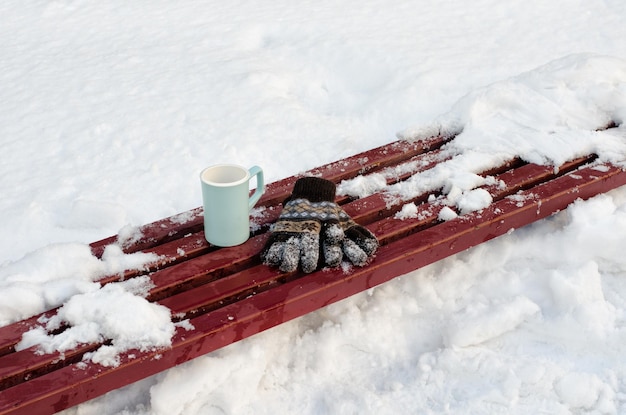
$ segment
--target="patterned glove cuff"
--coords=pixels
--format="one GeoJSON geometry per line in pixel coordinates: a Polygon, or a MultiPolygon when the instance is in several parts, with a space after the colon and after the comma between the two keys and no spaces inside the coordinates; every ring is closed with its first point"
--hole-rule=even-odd
{"type": "Polygon", "coordinates": [[[336,189],[336,185],[332,182],[328,180],[316,177],[306,177],[298,179],[295,183],[291,196],[283,203],[286,203],[291,200],[300,199],[306,199],[312,203],[321,202],[334,202],[336,189]]]}
{"type": "Polygon", "coordinates": [[[319,234],[322,226],[322,222],[330,222],[339,223],[339,217],[337,205],[333,202],[326,201],[318,202],[311,202],[307,199],[293,199],[286,203],[277,222],[272,226],[272,232],[299,233],[312,233],[319,234]]]}

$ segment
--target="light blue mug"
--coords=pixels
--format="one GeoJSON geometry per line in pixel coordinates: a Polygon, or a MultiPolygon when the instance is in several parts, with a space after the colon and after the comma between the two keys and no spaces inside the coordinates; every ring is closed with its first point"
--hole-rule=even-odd
{"type": "Polygon", "coordinates": [[[221,164],[206,168],[200,174],[203,198],[205,239],[210,243],[216,246],[225,247],[238,245],[243,243],[250,237],[250,230],[249,213],[265,191],[263,171],[260,167],[254,166],[249,169],[234,164],[221,164]],[[256,176],[256,187],[254,193],[250,195],[250,179],[256,176]]]}

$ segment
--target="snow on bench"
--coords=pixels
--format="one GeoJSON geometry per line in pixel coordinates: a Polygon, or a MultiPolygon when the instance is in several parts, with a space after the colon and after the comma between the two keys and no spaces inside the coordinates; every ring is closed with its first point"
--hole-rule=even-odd
{"type": "MultiPolygon", "coordinates": [[[[558,168],[527,163],[515,158],[485,169],[478,165],[476,177],[482,180],[480,187],[458,194],[457,203],[451,203],[453,191],[442,192],[437,181],[422,187],[410,181],[422,174],[423,178],[457,156],[445,146],[455,137],[436,136],[415,141],[399,141],[308,171],[306,175],[322,176],[339,184],[344,194],[336,200],[354,220],[367,227],[379,238],[381,245],[373,261],[363,269],[346,266],[304,274],[300,272],[285,274],[261,264],[258,255],[268,236],[267,230],[280,214],[281,206],[297,177],[292,177],[270,184],[252,215],[254,225],[250,239],[244,245],[228,248],[211,247],[203,237],[201,207],[91,244],[94,254],[101,257],[109,244],[119,244],[127,254],[140,251],[155,253],[159,257],[144,268],[102,278],[99,282],[104,288],[125,281],[142,281],[148,301],[168,308],[175,323],[169,345],[158,347],[139,347],[116,354],[113,363],[94,363],[91,355],[112,343],[110,339],[73,345],[65,349],[42,352],[39,346],[16,348],[25,334],[34,329],[44,331],[45,322],[55,321],[59,308],[0,328],[0,414],[50,414],[80,403],[220,348],[370,288],[555,213],[579,198],[584,199],[626,184],[626,172],[619,166],[598,161],[594,154],[568,161],[558,168]],[[402,186],[413,190],[394,195],[389,189],[402,186]]],[[[60,320],[49,336],[59,335],[72,328],[60,320]]]]}

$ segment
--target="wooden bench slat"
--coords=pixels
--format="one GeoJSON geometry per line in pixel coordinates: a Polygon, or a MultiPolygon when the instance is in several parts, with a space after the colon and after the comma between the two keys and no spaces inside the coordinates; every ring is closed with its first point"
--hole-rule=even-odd
{"type": "Polygon", "coordinates": [[[21,338],[23,333],[38,325],[38,319],[46,319],[50,318],[56,314],[56,309],[53,309],[40,314],[0,328],[0,356],[3,356],[9,353],[13,352],[13,347],[21,338]]]}
{"type": "Polygon", "coordinates": [[[194,259],[149,275],[155,287],[150,290],[148,300],[157,301],[178,292],[215,280],[259,262],[258,255],[268,237],[267,233],[252,238],[245,244],[216,251],[212,254],[194,259]]]}
{"type": "Polygon", "coordinates": [[[584,199],[626,184],[626,174],[621,168],[613,166],[583,168],[520,192],[516,198],[506,197],[483,210],[441,223],[381,247],[374,262],[368,267],[354,269],[347,273],[340,269],[319,271],[282,284],[273,288],[189,320],[195,329],[188,332],[179,327],[171,349],[148,352],[129,351],[121,356],[121,366],[113,368],[79,363],[70,365],[5,390],[0,394],[0,414],[50,413],[87,400],[128,383],[135,381],[302,315],[377,285],[409,271],[424,266],[544,217],[564,208],[579,197],[584,199]]]}

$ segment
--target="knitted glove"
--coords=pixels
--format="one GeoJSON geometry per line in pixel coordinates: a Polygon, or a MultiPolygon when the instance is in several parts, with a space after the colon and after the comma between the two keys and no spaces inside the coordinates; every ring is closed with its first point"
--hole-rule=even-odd
{"type": "Polygon", "coordinates": [[[330,266],[340,265],[343,255],[341,243],[345,235],[339,221],[339,215],[338,206],[334,203],[335,193],[335,183],[315,177],[306,177],[297,180],[291,195],[284,203],[283,211],[271,230],[271,235],[261,253],[261,258],[265,264],[278,267],[282,272],[291,272],[296,270],[299,264],[305,273],[311,273],[321,265],[320,258],[323,257],[325,263],[330,266]]]}
{"type": "Polygon", "coordinates": [[[294,272],[300,264],[304,272],[309,273],[324,264],[320,261],[323,257],[325,264],[332,267],[340,265],[344,255],[355,265],[364,267],[379,245],[377,238],[366,228],[358,224],[342,209],[334,203],[335,193],[335,184],[327,180],[313,177],[306,177],[296,181],[292,194],[284,203],[283,211],[272,229],[272,234],[261,253],[261,258],[266,265],[279,266],[282,272],[294,272]]]}

